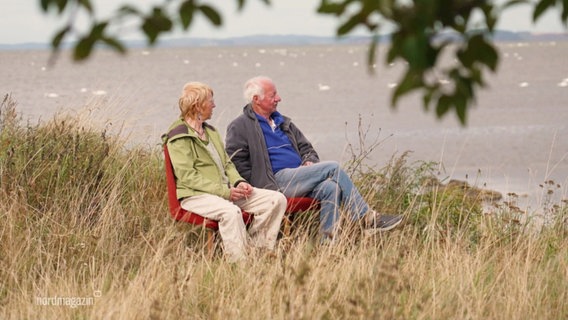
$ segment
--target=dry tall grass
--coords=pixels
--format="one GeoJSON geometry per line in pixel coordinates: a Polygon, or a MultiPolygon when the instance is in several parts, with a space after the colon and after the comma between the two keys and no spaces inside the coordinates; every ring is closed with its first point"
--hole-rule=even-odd
{"type": "Polygon", "coordinates": [[[260,256],[240,264],[229,264],[222,259],[219,248],[214,259],[207,259],[200,229],[173,222],[168,214],[160,148],[125,148],[120,140],[89,129],[69,118],[57,119],[41,125],[22,125],[15,114],[15,103],[7,96],[0,111],[0,318],[5,319],[563,319],[568,318],[568,267],[567,213],[566,202],[550,207],[548,225],[536,230],[514,218],[515,213],[505,207],[483,215],[479,201],[470,197],[461,189],[424,188],[422,182],[427,176],[428,164],[406,164],[404,154],[382,169],[357,175],[357,182],[373,204],[384,210],[404,212],[407,224],[397,230],[371,237],[362,236],[356,226],[344,230],[341,241],[333,246],[319,244],[313,237],[314,221],[307,215],[297,217],[291,237],[282,241],[276,258],[260,256]]]}

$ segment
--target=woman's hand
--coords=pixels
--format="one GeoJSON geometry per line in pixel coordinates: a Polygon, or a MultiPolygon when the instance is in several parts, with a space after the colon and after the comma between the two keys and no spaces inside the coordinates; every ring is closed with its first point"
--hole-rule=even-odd
{"type": "Polygon", "coordinates": [[[231,187],[230,190],[230,200],[234,202],[239,200],[248,198],[252,193],[253,189],[253,188],[250,184],[245,182],[241,182],[235,187],[231,187]]]}

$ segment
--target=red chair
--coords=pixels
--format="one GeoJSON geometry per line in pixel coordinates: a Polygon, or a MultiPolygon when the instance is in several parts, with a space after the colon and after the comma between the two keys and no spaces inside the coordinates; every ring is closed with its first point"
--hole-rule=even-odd
{"type": "Polygon", "coordinates": [[[294,198],[288,198],[286,211],[284,219],[284,227],[283,234],[286,236],[290,236],[291,222],[293,215],[303,212],[311,210],[319,210],[320,206],[319,201],[313,198],[305,197],[298,197],[294,198]]]}
{"type": "MultiPolygon", "coordinates": [[[[166,143],[162,149],[164,150],[164,161],[165,165],[169,207],[171,216],[177,221],[184,222],[203,227],[207,232],[207,246],[210,257],[213,253],[213,248],[215,233],[218,229],[218,223],[217,221],[205,218],[195,213],[186,210],[182,208],[176,194],[176,183],[173,168],[166,143]]],[[[246,225],[250,224],[253,218],[251,214],[243,211],[242,213],[244,221],[246,225]]]]}

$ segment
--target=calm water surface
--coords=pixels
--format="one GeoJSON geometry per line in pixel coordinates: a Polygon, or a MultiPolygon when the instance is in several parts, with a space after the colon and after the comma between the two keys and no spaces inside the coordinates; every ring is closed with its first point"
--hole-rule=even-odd
{"type": "Polygon", "coordinates": [[[12,93],[25,120],[49,119],[59,112],[76,112],[98,126],[120,131],[134,143],[158,145],[159,137],[178,114],[177,99],[185,82],[192,81],[206,82],[214,88],[217,107],[211,122],[224,133],[227,123],[240,113],[243,105],[241,89],[244,80],[260,74],[272,77],[283,100],[278,109],[293,119],[314,143],[322,158],[347,161],[352,153],[349,147],[360,148],[359,132],[361,128],[366,134],[364,144],[367,148],[380,141],[369,157],[367,164],[379,167],[385,165],[392,156],[411,150],[410,160],[436,161],[440,163],[440,178],[467,180],[471,185],[484,186],[504,193],[513,192],[526,196],[526,205],[535,207],[542,201],[541,182],[551,179],[563,186],[558,197],[565,197],[568,178],[568,42],[552,43],[500,43],[501,63],[498,74],[488,76],[488,88],[480,92],[476,106],[468,113],[468,126],[461,126],[453,113],[437,120],[432,112],[424,113],[419,96],[405,97],[395,110],[390,107],[390,95],[405,67],[400,63],[385,67],[381,56],[374,75],[368,74],[366,64],[366,47],[341,45],[329,46],[236,47],[132,50],[124,58],[112,52],[98,51],[87,63],[73,64],[64,54],[53,68],[46,67],[48,53],[43,51],[0,51],[0,94],[12,93]]]}

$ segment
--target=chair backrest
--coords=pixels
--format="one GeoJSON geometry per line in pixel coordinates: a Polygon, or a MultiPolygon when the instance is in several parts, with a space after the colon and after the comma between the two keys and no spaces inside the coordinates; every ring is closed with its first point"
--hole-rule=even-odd
{"type": "Polygon", "coordinates": [[[188,211],[182,208],[177,197],[175,176],[167,146],[164,142],[163,151],[164,149],[164,163],[166,174],[166,179],[168,195],[168,202],[171,216],[177,221],[185,222],[197,225],[203,225],[208,228],[217,229],[219,224],[217,222],[203,217],[197,214],[188,211]]]}

